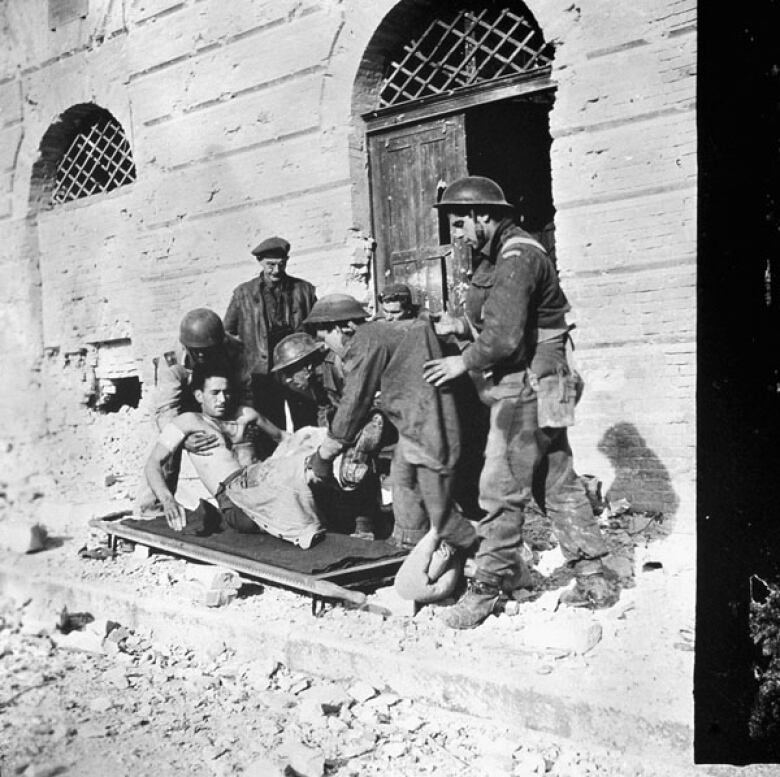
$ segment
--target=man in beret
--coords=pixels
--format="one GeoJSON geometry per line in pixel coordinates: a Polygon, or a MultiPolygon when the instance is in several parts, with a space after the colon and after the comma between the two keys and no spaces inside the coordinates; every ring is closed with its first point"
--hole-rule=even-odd
{"type": "Polygon", "coordinates": [[[316,300],[314,286],[307,281],[287,275],[286,269],[290,248],[289,242],[280,237],[273,236],[261,242],[252,252],[259,264],[259,276],[235,287],[224,320],[225,330],[241,339],[244,345],[246,368],[251,381],[255,409],[280,428],[285,428],[285,399],[289,403],[294,429],[307,425],[316,425],[316,417],[310,418],[307,406],[290,395],[272,373],[274,348],[283,338],[300,329],[316,300]]]}
{"type": "Polygon", "coordinates": [[[410,319],[416,317],[417,312],[413,304],[411,288],[405,284],[398,283],[386,285],[378,297],[380,303],[383,316],[387,321],[393,321],[410,319]]]}

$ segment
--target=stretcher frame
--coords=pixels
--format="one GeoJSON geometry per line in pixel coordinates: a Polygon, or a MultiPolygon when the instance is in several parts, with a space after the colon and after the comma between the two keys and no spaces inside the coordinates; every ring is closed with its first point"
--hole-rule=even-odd
{"type": "Polygon", "coordinates": [[[372,609],[366,603],[366,595],[359,588],[374,588],[392,582],[397,571],[405,559],[408,552],[394,557],[362,562],[349,567],[318,573],[302,573],[250,559],[240,557],[224,551],[194,545],[179,539],[155,534],[121,524],[121,518],[139,518],[130,511],[120,511],[89,520],[89,525],[107,534],[109,547],[115,554],[119,539],[124,539],[153,549],[199,562],[226,567],[237,572],[249,582],[267,583],[308,595],[312,597],[312,615],[319,614],[326,602],[336,601],[352,608],[372,609]]]}

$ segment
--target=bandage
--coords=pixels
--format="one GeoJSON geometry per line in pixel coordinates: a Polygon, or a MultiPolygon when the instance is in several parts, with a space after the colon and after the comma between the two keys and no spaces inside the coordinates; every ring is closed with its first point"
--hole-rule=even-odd
{"type": "Polygon", "coordinates": [[[175,423],[171,422],[166,425],[161,432],[157,441],[170,451],[176,451],[185,438],[185,435],[179,427],[175,423]]]}

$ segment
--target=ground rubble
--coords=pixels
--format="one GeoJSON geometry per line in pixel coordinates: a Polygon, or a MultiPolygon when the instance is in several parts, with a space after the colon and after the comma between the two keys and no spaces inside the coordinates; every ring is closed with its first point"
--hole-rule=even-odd
{"type": "Polygon", "coordinates": [[[289,670],[280,659],[246,660],[227,647],[218,651],[157,644],[153,634],[97,619],[88,623],[68,613],[81,626],[64,635],[60,629],[69,619],[54,613],[48,623],[30,615],[27,604],[0,600],[0,671],[6,691],[0,702],[0,738],[8,744],[0,756],[0,773],[39,777],[61,774],[98,775],[174,774],[271,776],[289,774],[307,777],[330,775],[461,775],[578,777],[658,774],[652,770],[613,753],[585,749],[533,732],[519,733],[500,724],[438,709],[360,680],[340,683],[289,670]],[[92,636],[75,645],[64,639],[77,631],[92,636]]]}
{"type": "MultiPolygon", "coordinates": [[[[192,564],[170,556],[121,551],[115,558],[80,557],[78,551],[102,541],[87,527],[88,518],[122,509],[122,500],[70,502],[43,501],[33,519],[58,528],[43,551],[25,555],[0,552],[0,594],[13,578],[38,591],[45,585],[63,594],[33,595],[28,603],[6,600],[0,637],[0,669],[15,686],[0,704],[0,739],[15,744],[3,752],[0,773],[49,774],[146,774],[139,763],[154,757],[155,774],[254,774],[365,774],[614,775],[669,774],[668,768],[633,762],[611,743],[643,735],[609,731],[603,742],[582,743],[554,709],[541,719],[508,720],[500,698],[470,697],[474,686],[457,686],[460,675],[489,680],[501,696],[504,681],[543,700],[550,693],[562,711],[595,699],[608,714],[604,727],[690,726],[693,651],[692,562],[649,542],[631,542],[625,558],[637,583],[623,590],[619,604],[602,613],[556,608],[560,584],[493,617],[475,631],[453,632],[442,628],[435,606],[426,606],[414,615],[387,617],[330,606],[314,618],[308,598],[270,586],[244,585],[220,607],[210,608],[193,596],[192,564]],[[94,611],[95,621],[65,635],[55,626],[81,599],[92,602],[131,601],[123,625],[118,611],[94,611]],[[456,685],[431,692],[423,677],[430,667],[431,674],[451,673],[456,685]],[[305,641],[302,662],[273,646],[305,641]],[[143,625],[151,610],[162,614],[153,627],[143,625]],[[283,636],[282,642],[261,643],[269,633],[283,636]],[[424,674],[404,675],[410,661],[424,674]],[[247,637],[239,644],[228,644],[239,633],[247,637]],[[99,770],[109,757],[112,769],[99,770]]],[[[559,562],[554,546],[537,553],[537,572],[550,582],[559,562]]],[[[684,774],[678,759],[674,773],[684,774]]]]}

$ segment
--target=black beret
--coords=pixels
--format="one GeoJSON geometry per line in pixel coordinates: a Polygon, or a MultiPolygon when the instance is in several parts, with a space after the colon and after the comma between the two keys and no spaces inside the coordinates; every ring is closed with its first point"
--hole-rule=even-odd
{"type": "Polygon", "coordinates": [[[259,260],[268,257],[275,257],[284,258],[289,255],[290,247],[290,243],[282,238],[274,236],[263,241],[250,252],[259,260]]]}
{"type": "Polygon", "coordinates": [[[412,293],[410,288],[408,285],[399,283],[386,285],[379,296],[380,301],[386,301],[399,300],[397,301],[407,300],[411,303],[412,293]]]}

